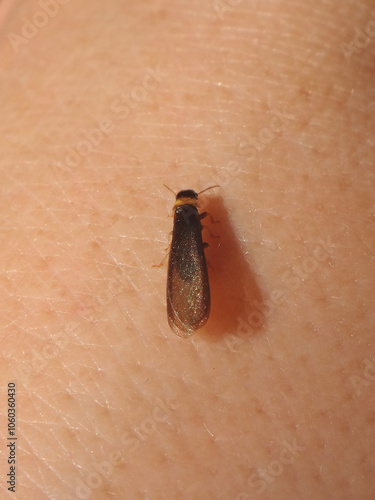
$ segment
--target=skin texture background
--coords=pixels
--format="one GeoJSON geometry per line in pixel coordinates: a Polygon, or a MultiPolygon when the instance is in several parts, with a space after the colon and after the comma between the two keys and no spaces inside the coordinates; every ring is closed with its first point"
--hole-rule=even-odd
{"type": "Polygon", "coordinates": [[[219,499],[374,499],[374,396],[375,378],[373,272],[374,226],[374,96],[375,14],[371,2],[338,1],[296,2],[150,0],[136,2],[112,0],[0,3],[1,196],[0,299],[1,354],[0,371],[1,498],[7,496],[7,383],[16,381],[17,441],[16,499],[219,499]],[[152,269],[163,257],[172,223],[169,217],[175,199],[162,183],[174,190],[221,186],[202,195],[201,206],[221,222],[203,231],[209,250],[212,310],[209,322],[189,340],[179,339],[168,328],[165,300],[166,268],[152,269]]]}

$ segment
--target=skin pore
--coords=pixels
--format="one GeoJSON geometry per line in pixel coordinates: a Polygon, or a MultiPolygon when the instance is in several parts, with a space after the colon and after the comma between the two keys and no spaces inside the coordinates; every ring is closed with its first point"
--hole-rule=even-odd
{"type": "Polygon", "coordinates": [[[375,354],[373,343],[374,154],[373,65],[375,50],[375,15],[371,2],[320,2],[156,0],[138,2],[43,0],[0,5],[1,39],[0,53],[2,110],[1,201],[1,407],[1,498],[9,486],[7,402],[8,383],[16,383],[16,499],[196,499],[223,500],[278,499],[373,499],[375,354]],[[174,191],[221,186],[200,196],[201,211],[208,211],[220,224],[204,219],[212,297],[211,317],[205,326],[188,340],[178,338],[168,328],[165,300],[166,265],[157,271],[172,225],[173,195],[163,187],[164,182],[174,191]]]}

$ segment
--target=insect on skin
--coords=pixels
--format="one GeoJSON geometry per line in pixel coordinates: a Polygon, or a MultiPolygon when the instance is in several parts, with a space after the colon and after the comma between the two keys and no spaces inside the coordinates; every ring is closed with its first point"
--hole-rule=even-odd
{"type": "Polygon", "coordinates": [[[204,249],[208,244],[202,241],[202,227],[201,220],[209,214],[205,212],[198,214],[198,195],[212,188],[219,186],[214,185],[198,193],[191,189],[183,190],[177,193],[175,204],[173,208],[174,222],[169,257],[167,284],[167,312],[169,325],[174,333],[181,337],[186,338],[190,337],[194,332],[205,324],[209,316],[210,310],[210,292],[206,261],[204,249]]]}

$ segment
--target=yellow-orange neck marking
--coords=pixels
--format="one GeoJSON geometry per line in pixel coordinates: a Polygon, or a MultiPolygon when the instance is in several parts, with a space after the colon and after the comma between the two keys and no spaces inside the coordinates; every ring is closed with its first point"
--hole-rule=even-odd
{"type": "Polygon", "coordinates": [[[173,208],[173,213],[176,209],[176,208],[182,205],[191,205],[195,207],[199,207],[198,200],[193,198],[187,197],[184,197],[177,199],[173,208]]]}

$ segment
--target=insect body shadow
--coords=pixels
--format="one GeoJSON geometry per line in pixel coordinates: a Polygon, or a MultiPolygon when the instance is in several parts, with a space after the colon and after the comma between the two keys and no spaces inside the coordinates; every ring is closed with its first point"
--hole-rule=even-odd
{"type": "Polygon", "coordinates": [[[209,197],[205,210],[213,215],[221,223],[214,226],[207,224],[214,234],[220,234],[220,239],[213,239],[208,236],[207,232],[203,230],[203,240],[209,243],[209,247],[206,251],[207,260],[209,264],[209,275],[211,290],[211,315],[209,321],[201,333],[207,340],[214,341],[218,340],[221,336],[230,334],[251,336],[261,331],[261,323],[256,328],[248,322],[248,318],[254,313],[254,304],[262,304],[262,294],[247,260],[234,232],[228,214],[221,197],[209,197]]]}

